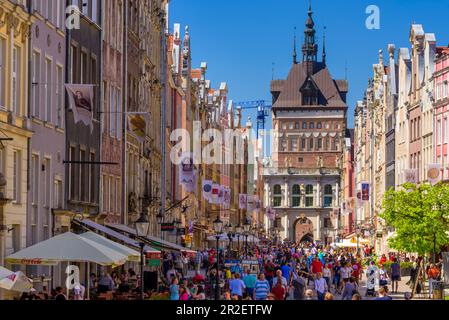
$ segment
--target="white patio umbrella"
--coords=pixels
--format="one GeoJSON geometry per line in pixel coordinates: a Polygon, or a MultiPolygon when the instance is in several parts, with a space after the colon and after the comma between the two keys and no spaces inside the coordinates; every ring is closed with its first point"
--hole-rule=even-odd
{"type": "Polygon", "coordinates": [[[0,288],[12,291],[21,292],[29,292],[33,286],[32,284],[32,280],[27,277],[22,271],[14,272],[0,266],[0,288]]]}
{"type": "Polygon", "coordinates": [[[110,240],[104,237],[93,232],[90,231],[80,235],[82,237],[100,244],[118,252],[119,252],[127,256],[129,261],[138,262],[140,262],[140,253],[137,251],[123,245],[110,240]]]}
{"type": "Polygon", "coordinates": [[[123,265],[128,259],[127,255],[96,242],[71,232],[67,232],[44,241],[15,253],[5,258],[9,264],[34,265],[56,265],[61,262],[91,262],[104,266],[117,265],[115,266],[123,265]]]}

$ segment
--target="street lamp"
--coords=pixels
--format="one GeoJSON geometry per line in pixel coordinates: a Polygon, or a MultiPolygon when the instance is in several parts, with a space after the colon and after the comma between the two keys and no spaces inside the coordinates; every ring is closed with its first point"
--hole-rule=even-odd
{"type": "Polygon", "coordinates": [[[357,242],[357,255],[360,255],[360,247],[359,245],[360,241],[359,241],[362,231],[362,229],[358,226],[356,226],[356,230],[357,242]]]}
{"type": "Polygon", "coordinates": [[[239,222],[235,229],[236,231],[238,242],[238,258],[240,258],[240,237],[242,233],[243,228],[242,227],[239,222]]]}
{"type": "Polygon", "coordinates": [[[232,248],[233,232],[233,228],[231,224],[229,222],[228,225],[226,227],[227,235],[229,239],[229,255],[231,252],[232,248]]]}
{"type": "Polygon", "coordinates": [[[245,256],[247,259],[248,251],[248,239],[249,233],[251,226],[247,218],[243,226],[244,230],[245,242],[245,256]]]}
{"type": "MultiPolygon", "coordinates": [[[[135,221],[135,228],[137,237],[141,238],[147,236],[149,231],[150,224],[148,218],[148,216],[144,213],[142,213],[138,220],[135,221]]],[[[144,254],[144,250],[145,244],[142,240],[139,244],[140,246],[141,261],[140,262],[140,271],[141,277],[140,281],[141,293],[141,300],[144,300],[144,258],[145,260],[144,254]]]]}
{"type": "Polygon", "coordinates": [[[216,279],[216,283],[215,300],[219,301],[220,297],[220,292],[219,265],[219,243],[220,237],[223,231],[223,223],[220,219],[218,215],[217,218],[213,223],[214,231],[215,231],[216,243],[216,250],[217,248],[216,257],[217,268],[216,279]]]}

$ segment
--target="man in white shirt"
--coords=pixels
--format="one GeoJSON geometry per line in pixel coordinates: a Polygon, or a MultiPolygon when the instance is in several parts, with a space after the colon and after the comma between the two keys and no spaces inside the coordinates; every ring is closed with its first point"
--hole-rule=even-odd
{"type": "Polygon", "coordinates": [[[325,294],[327,292],[328,288],[328,286],[324,278],[323,278],[321,273],[317,273],[317,277],[315,281],[315,289],[317,293],[318,300],[324,300],[325,294]]]}

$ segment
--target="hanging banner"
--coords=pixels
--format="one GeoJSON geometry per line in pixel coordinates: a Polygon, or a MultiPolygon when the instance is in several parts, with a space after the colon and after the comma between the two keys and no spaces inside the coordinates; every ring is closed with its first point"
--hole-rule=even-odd
{"type": "Polygon", "coordinates": [[[203,198],[210,202],[211,198],[212,190],[212,186],[213,182],[210,180],[203,180],[202,184],[202,188],[203,198]]]}
{"type": "Polygon", "coordinates": [[[81,122],[90,127],[92,133],[93,129],[93,107],[94,85],[78,84],[65,84],[69,99],[69,108],[73,111],[74,115],[74,119],[75,123],[81,122]]]}
{"type": "Polygon", "coordinates": [[[275,210],[271,207],[267,207],[266,212],[266,213],[268,220],[273,221],[275,220],[276,215],[275,210]]]}
{"type": "Polygon", "coordinates": [[[255,198],[254,202],[255,204],[255,212],[258,214],[260,212],[261,208],[261,201],[258,196],[254,196],[255,198]]]}
{"type": "Polygon", "coordinates": [[[225,187],[224,190],[224,196],[223,203],[227,209],[229,209],[231,204],[231,189],[227,187],[225,187]]]}
{"type": "Polygon", "coordinates": [[[186,192],[190,193],[194,192],[196,184],[196,172],[194,168],[193,159],[193,153],[183,153],[180,158],[179,173],[180,185],[181,183],[184,187],[186,192]]]}
{"type": "Polygon", "coordinates": [[[225,187],[221,185],[219,186],[218,195],[218,201],[217,199],[218,203],[216,204],[223,205],[224,203],[224,191],[225,187]]]}
{"type": "Polygon", "coordinates": [[[250,195],[248,195],[247,198],[247,210],[248,212],[252,212],[254,209],[254,196],[250,195]]]}
{"type": "Polygon", "coordinates": [[[247,209],[247,195],[245,194],[239,194],[239,209],[247,209]]]}
{"type": "Polygon", "coordinates": [[[430,183],[433,185],[437,184],[441,179],[441,165],[439,164],[429,164],[427,174],[429,183],[430,183]]]}
{"type": "Polygon", "coordinates": [[[370,199],[370,183],[368,182],[362,182],[361,185],[361,200],[364,201],[369,201],[370,199]]]}
{"type": "Polygon", "coordinates": [[[211,197],[209,202],[212,204],[219,204],[219,197],[220,189],[220,185],[216,183],[214,183],[212,184],[211,197]]]}
{"type": "Polygon", "coordinates": [[[408,183],[417,184],[418,182],[418,169],[406,169],[404,170],[405,182],[408,183]]]}
{"type": "Polygon", "coordinates": [[[134,137],[141,143],[143,143],[145,139],[146,135],[146,128],[147,124],[149,121],[149,114],[147,113],[137,113],[135,114],[130,114],[127,116],[128,124],[128,132],[134,137]]]}

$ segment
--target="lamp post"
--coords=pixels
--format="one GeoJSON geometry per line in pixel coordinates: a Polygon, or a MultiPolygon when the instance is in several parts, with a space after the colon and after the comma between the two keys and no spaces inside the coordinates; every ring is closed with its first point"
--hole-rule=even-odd
{"type": "Polygon", "coordinates": [[[233,228],[231,224],[229,222],[228,225],[226,227],[227,234],[229,241],[229,249],[228,247],[229,252],[229,256],[230,256],[232,248],[233,232],[232,233],[233,229],[233,228]]]}
{"type": "Polygon", "coordinates": [[[236,227],[236,231],[238,242],[237,250],[238,252],[238,259],[240,256],[240,237],[242,233],[242,227],[239,222],[239,224],[236,227]]]}
{"type": "Polygon", "coordinates": [[[360,227],[358,226],[356,226],[356,230],[357,242],[357,255],[360,255],[360,238],[362,231],[360,227]]]}
{"type": "Polygon", "coordinates": [[[219,267],[219,243],[220,237],[223,231],[223,223],[220,219],[218,215],[217,218],[213,223],[215,233],[216,241],[216,250],[217,248],[216,257],[217,268],[216,271],[217,271],[216,276],[216,285],[215,296],[215,300],[220,300],[220,288],[219,267]]]}
{"type": "MultiPolygon", "coordinates": [[[[135,221],[135,226],[136,234],[138,238],[144,237],[148,235],[150,223],[147,214],[143,213],[142,213],[138,220],[135,221]]],[[[140,271],[141,279],[140,277],[141,300],[144,300],[144,258],[145,260],[144,254],[144,250],[145,244],[142,240],[139,244],[140,248],[141,259],[140,264],[140,271]]]]}
{"type": "Polygon", "coordinates": [[[248,255],[248,239],[249,233],[251,226],[247,218],[243,226],[244,230],[245,242],[245,255],[246,259],[248,255]]]}

